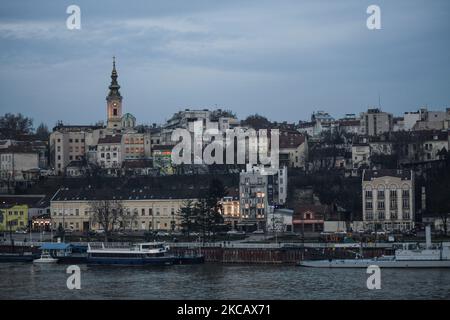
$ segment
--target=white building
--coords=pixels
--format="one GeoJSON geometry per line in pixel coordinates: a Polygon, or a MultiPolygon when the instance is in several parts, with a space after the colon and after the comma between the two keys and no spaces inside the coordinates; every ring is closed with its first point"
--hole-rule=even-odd
{"type": "Polygon", "coordinates": [[[403,127],[402,129],[406,131],[411,131],[417,122],[417,121],[421,120],[421,111],[417,111],[415,112],[405,112],[403,118],[403,127]]]}
{"type": "Polygon", "coordinates": [[[62,125],[64,124],[58,124],[50,135],[50,164],[54,167],[55,173],[60,174],[64,172],[66,166],[72,161],[81,160],[87,158],[87,154],[94,149],[98,142],[99,137],[104,134],[104,130],[102,126],[62,125]]]}
{"type": "Polygon", "coordinates": [[[122,136],[117,134],[115,135],[109,135],[103,138],[99,139],[97,147],[97,162],[100,167],[109,169],[112,168],[120,168],[122,164],[123,156],[122,151],[123,153],[122,146],[122,136]]]}
{"type": "Polygon", "coordinates": [[[4,149],[0,149],[0,178],[3,180],[12,180],[17,181],[26,180],[24,173],[29,170],[39,169],[39,153],[31,149],[19,146],[11,146],[4,149]]]}
{"type": "Polygon", "coordinates": [[[390,231],[395,230],[404,231],[411,230],[414,226],[415,217],[414,194],[414,173],[409,170],[396,170],[384,169],[382,170],[364,170],[362,177],[363,222],[365,230],[377,231],[381,230],[390,231]]]}
{"type": "Polygon", "coordinates": [[[369,144],[365,143],[360,143],[362,144],[353,144],[352,147],[352,165],[353,169],[357,169],[364,166],[364,167],[368,167],[370,164],[370,148],[369,144]]]}
{"type": "Polygon", "coordinates": [[[413,130],[419,131],[424,130],[441,130],[450,128],[450,108],[448,108],[444,111],[428,111],[427,108],[422,108],[418,111],[420,114],[420,120],[413,126],[413,130]]]}
{"type": "Polygon", "coordinates": [[[383,112],[379,109],[368,109],[368,111],[361,114],[360,119],[361,117],[361,134],[364,135],[375,136],[381,134],[385,132],[389,132],[393,130],[393,115],[390,113],[383,112]]]}

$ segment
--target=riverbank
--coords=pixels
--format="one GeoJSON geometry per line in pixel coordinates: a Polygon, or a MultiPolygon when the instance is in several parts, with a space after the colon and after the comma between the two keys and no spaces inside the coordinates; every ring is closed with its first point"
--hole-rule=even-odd
{"type": "MultiPolygon", "coordinates": [[[[229,264],[289,264],[293,265],[302,260],[321,259],[335,259],[354,258],[356,254],[362,253],[367,258],[377,257],[386,254],[392,254],[392,245],[388,244],[385,246],[364,246],[360,248],[351,245],[311,244],[266,244],[224,243],[169,243],[171,249],[171,253],[177,255],[183,255],[195,253],[203,255],[206,262],[229,264]]],[[[21,253],[30,252],[35,254],[40,252],[40,243],[20,243],[13,246],[4,244],[0,246],[0,253],[21,253]]],[[[116,245],[125,246],[128,244],[121,243],[116,245]]],[[[83,245],[83,243],[75,243],[78,245],[83,245]]]]}

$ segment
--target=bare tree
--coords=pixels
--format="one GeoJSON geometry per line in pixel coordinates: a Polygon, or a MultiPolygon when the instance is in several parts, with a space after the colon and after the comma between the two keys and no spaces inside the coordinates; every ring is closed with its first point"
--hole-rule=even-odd
{"type": "Polygon", "coordinates": [[[105,237],[105,241],[108,241],[109,236],[117,229],[120,223],[127,219],[126,215],[125,210],[121,201],[115,200],[98,200],[89,202],[90,211],[92,212],[92,216],[93,222],[97,223],[103,228],[105,237]]]}

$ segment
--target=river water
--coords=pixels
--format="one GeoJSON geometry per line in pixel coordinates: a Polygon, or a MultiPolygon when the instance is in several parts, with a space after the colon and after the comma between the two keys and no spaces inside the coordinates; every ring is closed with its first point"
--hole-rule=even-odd
{"type": "Polygon", "coordinates": [[[221,264],[181,265],[162,267],[94,267],[81,265],[81,290],[69,290],[65,284],[69,276],[66,272],[67,265],[35,265],[28,263],[0,263],[0,299],[450,299],[450,269],[381,269],[381,290],[368,290],[366,283],[368,276],[365,269],[321,269],[274,265],[225,265],[221,264]]]}

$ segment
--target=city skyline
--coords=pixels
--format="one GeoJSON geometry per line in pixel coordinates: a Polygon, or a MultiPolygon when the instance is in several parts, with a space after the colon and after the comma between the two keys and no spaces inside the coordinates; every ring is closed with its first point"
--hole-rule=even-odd
{"type": "Polygon", "coordinates": [[[2,112],[20,112],[34,119],[36,127],[41,121],[51,127],[59,120],[73,124],[87,124],[103,120],[112,55],[116,56],[124,110],[135,115],[139,123],[163,123],[175,112],[186,109],[220,108],[233,110],[241,120],[255,112],[275,121],[295,122],[308,119],[313,111],[324,110],[337,118],[347,113],[358,113],[377,105],[381,97],[381,109],[397,116],[406,111],[414,111],[426,105],[433,110],[444,110],[448,105],[450,94],[445,87],[450,80],[450,75],[446,71],[450,65],[445,38],[449,23],[445,13],[450,5],[444,1],[436,1],[430,4],[422,1],[408,1],[407,8],[400,2],[377,1],[382,13],[382,30],[368,30],[366,26],[366,9],[371,1],[351,1],[339,4],[288,1],[278,4],[267,2],[243,2],[211,3],[199,1],[174,6],[161,2],[136,2],[133,8],[119,2],[109,2],[109,6],[80,1],[82,30],[68,30],[65,25],[68,15],[65,11],[70,3],[52,4],[43,0],[38,3],[30,2],[27,10],[12,2],[6,2],[0,17],[0,37],[2,42],[0,88],[3,99],[2,112]]]}

